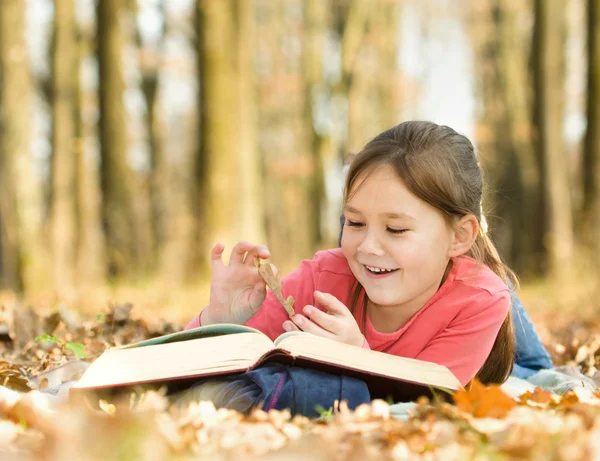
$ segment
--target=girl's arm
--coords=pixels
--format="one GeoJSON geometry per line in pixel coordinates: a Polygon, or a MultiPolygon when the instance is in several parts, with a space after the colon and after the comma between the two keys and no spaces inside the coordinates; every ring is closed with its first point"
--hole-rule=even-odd
{"type": "Polygon", "coordinates": [[[489,356],[501,326],[510,308],[510,296],[508,290],[502,290],[490,296],[490,300],[485,305],[477,304],[465,306],[453,321],[431,341],[415,358],[444,365],[451,370],[464,386],[477,374],[489,356]]]}

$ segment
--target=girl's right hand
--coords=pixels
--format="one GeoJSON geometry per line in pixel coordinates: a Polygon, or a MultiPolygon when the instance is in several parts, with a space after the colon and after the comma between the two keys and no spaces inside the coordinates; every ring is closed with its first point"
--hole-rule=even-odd
{"type": "Polygon", "coordinates": [[[222,261],[222,254],[224,250],[224,244],[218,242],[211,251],[211,263],[212,273],[209,304],[202,312],[202,325],[208,325],[214,323],[227,323],[244,324],[256,313],[263,303],[266,296],[266,284],[258,272],[255,262],[255,256],[266,260],[270,255],[269,251],[265,245],[255,245],[249,242],[243,241],[237,243],[232,250],[228,267],[222,261]]]}

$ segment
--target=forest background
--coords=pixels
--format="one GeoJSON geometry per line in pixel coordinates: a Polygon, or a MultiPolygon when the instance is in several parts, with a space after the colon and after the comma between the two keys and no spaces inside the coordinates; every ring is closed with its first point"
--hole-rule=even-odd
{"type": "Polygon", "coordinates": [[[480,0],[475,2],[440,0],[0,0],[0,286],[4,303],[25,299],[34,305],[52,307],[61,302],[78,311],[93,311],[111,301],[132,302],[165,315],[191,316],[205,304],[210,276],[207,265],[210,247],[219,239],[230,249],[240,238],[268,244],[275,263],[287,273],[319,249],[337,246],[345,159],[382,130],[408,119],[427,119],[453,127],[476,142],[488,187],[484,204],[490,231],[504,259],[521,276],[526,306],[546,315],[565,306],[597,315],[600,233],[600,4],[594,0],[480,0]]]}

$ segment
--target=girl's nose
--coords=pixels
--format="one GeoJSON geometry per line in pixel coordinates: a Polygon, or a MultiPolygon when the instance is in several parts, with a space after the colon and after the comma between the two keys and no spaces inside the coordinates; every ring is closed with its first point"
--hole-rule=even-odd
{"type": "Polygon", "coordinates": [[[381,256],[384,254],[384,250],[378,241],[373,234],[368,232],[365,237],[360,244],[357,249],[360,252],[366,254],[371,254],[381,256]]]}

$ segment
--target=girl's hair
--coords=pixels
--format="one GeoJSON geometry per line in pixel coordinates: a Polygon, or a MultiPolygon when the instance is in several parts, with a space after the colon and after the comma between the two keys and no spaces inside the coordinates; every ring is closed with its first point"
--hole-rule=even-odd
{"type": "MultiPolygon", "coordinates": [[[[400,124],[382,133],[369,142],[354,159],[347,174],[344,197],[345,202],[351,197],[347,194],[356,192],[357,180],[364,172],[368,175],[380,166],[391,166],[408,189],[417,197],[443,212],[450,227],[464,215],[475,215],[480,225],[480,231],[471,249],[467,254],[488,267],[506,282],[512,281],[513,285],[518,286],[518,282],[514,274],[501,260],[493,244],[481,227],[482,214],[481,205],[483,189],[482,173],[472,144],[467,138],[448,127],[425,121],[408,121],[400,124]]],[[[503,323],[488,358],[476,376],[482,383],[500,383],[505,381],[511,373],[514,360],[514,336],[510,309],[503,323]]],[[[358,283],[351,294],[353,312],[356,307],[362,287],[358,283]]],[[[367,301],[365,292],[365,314],[367,301]]]]}

